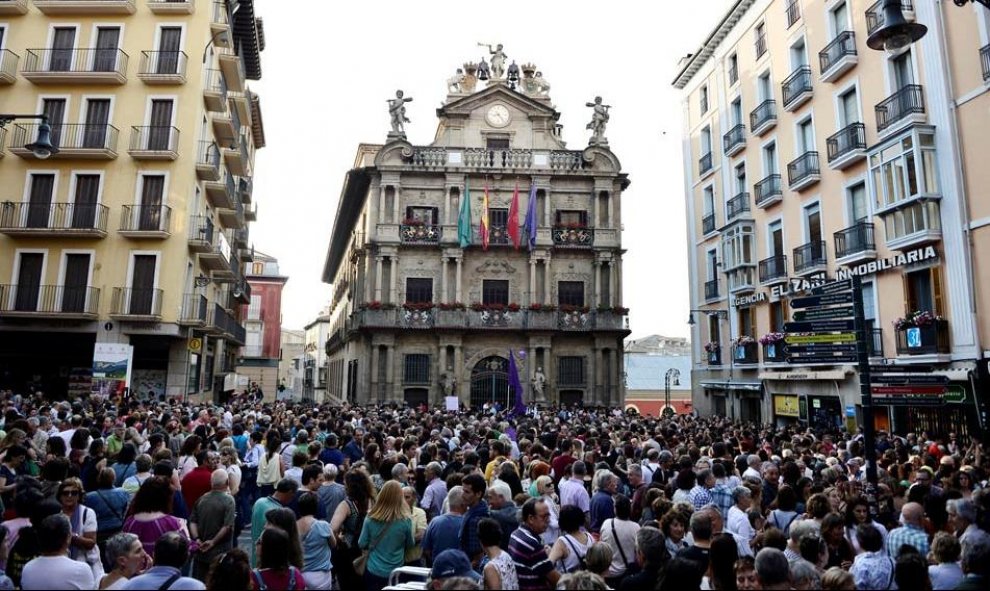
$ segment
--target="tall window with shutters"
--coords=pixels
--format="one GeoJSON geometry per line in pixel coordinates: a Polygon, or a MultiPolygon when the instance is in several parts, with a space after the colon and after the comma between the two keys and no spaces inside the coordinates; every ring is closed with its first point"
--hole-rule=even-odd
{"type": "Polygon", "coordinates": [[[586,384],[585,358],[581,356],[562,356],[558,358],[558,384],[561,386],[582,386],[586,384]]]}

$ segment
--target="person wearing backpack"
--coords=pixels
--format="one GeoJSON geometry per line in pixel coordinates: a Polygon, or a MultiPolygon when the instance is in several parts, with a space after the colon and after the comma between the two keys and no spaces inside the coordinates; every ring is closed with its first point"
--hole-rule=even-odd
{"type": "Polygon", "coordinates": [[[156,542],[154,548],[154,565],[143,574],[130,579],[122,588],[123,590],[194,591],[206,590],[206,586],[202,582],[190,577],[182,577],[180,569],[184,567],[189,557],[189,540],[178,532],[172,531],[164,534],[156,542]]]}
{"type": "Polygon", "coordinates": [[[585,523],[585,515],[583,510],[575,505],[563,505],[558,519],[561,535],[553,545],[549,554],[549,559],[561,574],[565,574],[585,569],[585,557],[588,551],[595,541],[591,535],[583,527],[585,523]]]}
{"type": "Polygon", "coordinates": [[[635,553],[636,545],[636,537],[640,528],[639,524],[631,520],[631,502],[629,498],[623,495],[617,495],[614,502],[615,508],[615,518],[607,520],[602,525],[601,541],[612,549],[612,560],[607,573],[606,582],[612,589],[617,589],[625,576],[639,571],[635,553]]]}
{"type": "Polygon", "coordinates": [[[793,488],[788,485],[782,485],[779,490],[777,495],[776,502],[777,508],[771,511],[767,518],[767,524],[778,529],[787,537],[791,525],[798,517],[796,510],[797,498],[796,493],[793,488]]]}

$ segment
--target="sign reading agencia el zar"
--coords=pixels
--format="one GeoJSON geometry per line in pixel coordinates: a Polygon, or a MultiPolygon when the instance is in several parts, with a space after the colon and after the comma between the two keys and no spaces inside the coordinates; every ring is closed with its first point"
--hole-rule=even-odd
{"type": "Polygon", "coordinates": [[[768,292],[764,291],[745,296],[737,297],[733,301],[735,307],[744,307],[768,301],[772,297],[776,299],[793,294],[804,292],[832,281],[841,281],[849,279],[854,276],[864,276],[879,273],[913,264],[923,263],[938,258],[938,254],[934,246],[927,246],[886,258],[871,261],[852,267],[842,268],[837,271],[834,278],[830,279],[824,277],[803,279],[792,279],[783,284],[772,286],[768,292]]]}

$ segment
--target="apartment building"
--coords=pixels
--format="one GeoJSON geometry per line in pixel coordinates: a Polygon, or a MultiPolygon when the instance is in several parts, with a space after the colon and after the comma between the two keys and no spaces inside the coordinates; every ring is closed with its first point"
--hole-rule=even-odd
{"type": "Polygon", "coordinates": [[[426,146],[411,145],[401,133],[391,133],[386,144],[362,144],[342,189],[322,279],[334,287],[328,318],[331,334],[326,343],[330,398],[359,402],[397,402],[413,406],[443,404],[445,396],[457,396],[462,404],[477,408],[490,401],[509,407],[510,350],[515,359],[528,403],[549,404],[619,405],[624,398],[622,340],[628,333],[626,310],[622,305],[621,193],[630,183],[604,138],[581,150],[568,150],[561,138],[557,113],[532,64],[521,64],[522,80],[475,78],[477,64],[466,64],[440,109],[435,142],[426,146]],[[512,243],[510,210],[516,202],[521,226],[532,204],[531,225],[535,234],[516,249],[512,243]],[[486,245],[479,226],[484,216],[490,238],[486,245]],[[460,223],[470,210],[470,224],[460,223]]]}
{"type": "Polygon", "coordinates": [[[905,400],[876,407],[874,422],[879,429],[950,431],[974,429],[984,424],[988,382],[986,349],[990,333],[987,265],[978,266],[990,243],[990,205],[980,197],[989,180],[983,149],[990,127],[986,114],[990,101],[990,11],[976,3],[962,8],[945,1],[901,0],[904,15],[929,27],[926,37],[894,53],[868,49],[865,39],[883,24],[882,2],[855,0],[738,0],[696,52],[681,62],[673,85],[683,93],[683,151],[691,275],[690,297],[696,323],[693,327],[695,409],[761,422],[802,420],[821,425],[842,425],[848,415],[863,421],[856,365],[789,363],[781,341],[784,322],[791,320],[790,300],[813,284],[860,275],[873,365],[905,366],[948,378],[948,392],[937,407],[922,408],[905,400]]]}
{"type": "Polygon", "coordinates": [[[256,218],[251,189],[255,151],[265,145],[259,98],[248,88],[249,81],[260,79],[264,33],[252,0],[213,2],[206,0],[3,0],[0,9],[0,113],[46,116],[57,153],[42,161],[31,148],[42,121],[14,118],[0,132],[0,387],[41,389],[56,399],[69,395],[68,378],[85,381],[97,343],[125,343],[134,347],[132,385],[157,384],[152,394],[177,396],[215,391],[234,368],[238,349],[246,341],[239,308],[251,300],[241,266],[250,259],[248,226],[256,218]]]}
{"type": "Polygon", "coordinates": [[[241,350],[236,370],[239,375],[247,377],[249,382],[256,382],[265,393],[275,394],[283,376],[280,370],[280,362],[282,358],[282,292],[289,278],[280,274],[278,261],[275,257],[256,251],[251,262],[245,264],[245,278],[250,288],[250,303],[240,311],[245,331],[245,343],[241,350]]]}

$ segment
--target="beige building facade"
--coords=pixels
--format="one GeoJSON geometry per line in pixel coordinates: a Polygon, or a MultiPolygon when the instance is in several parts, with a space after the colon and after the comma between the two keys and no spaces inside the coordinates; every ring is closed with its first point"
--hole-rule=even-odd
{"type": "Polygon", "coordinates": [[[72,394],[69,382],[84,381],[98,343],[131,344],[134,348],[132,388],[142,395],[179,396],[217,391],[232,368],[245,335],[238,308],[250,301],[250,288],[244,278],[243,265],[250,257],[248,228],[256,213],[251,191],[255,151],[265,145],[259,98],[249,90],[249,81],[260,79],[264,33],[253,0],[235,2],[140,0],[71,1],[63,0],[0,2],[0,113],[46,115],[58,153],[45,160],[37,159],[28,146],[37,136],[39,120],[15,119],[1,129],[0,233],[0,386],[21,390],[38,387],[57,399],[72,394]]]}
{"type": "Polygon", "coordinates": [[[621,196],[629,181],[604,137],[583,150],[568,150],[560,137],[559,116],[534,65],[524,64],[519,84],[496,75],[486,85],[474,77],[474,64],[465,64],[464,76],[452,78],[446,102],[438,110],[436,140],[428,146],[412,146],[401,133],[392,133],[385,145],[361,145],[341,194],[323,278],[333,286],[327,345],[328,398],[368,403],[443,404],[445,396],[458,396],[460,403],[477,408],[488,402],[509,406],[509,351],[516,359],[527,403],[550,404],[618,405],[624,400],[622,339],[628,334],[626,311],[622,306],[621,196]],[[522,226],[532,197],[534,201],[534,244],[513,248],[508,235],[508,212],[518,186],[519,222],[522,226]],[[482,247],[478,226],[485,192],[489,199],[490,246],[482,247]],[[468,199],[472,219],[462,248],[457,232],[462,201],[468,199]]]}
{"type": "Polygon", "coordinates": [[[988,272],[979,257],[990,245],[990,208],[983,197],[990,97],[989,11],[977,4],[960,8],[948,1],[901,1],[906,17],[928,26],[928,35],[899,52],[870,51],[865,39],[883,23],[882,3],[857,0],[738,0],[695,53],[681,62],[674,85],[683,94],[685,191],[687,203],[692,308],[697,310],[693,329],[695,409],[766,423],[804,420],[821,426],[844,424],[846,416],[863,420],[856,363],[801,363],[785,354],[781,334],[792,317],[791,300],[814,284],[858,275],[862,280],[871,364],[905,366],[947,377],[949,391],[940,407],[920,408],[904,402],[875,408],[877,428],[940,432],[974,429],[983,424],[987,392],[988,272]]]}

